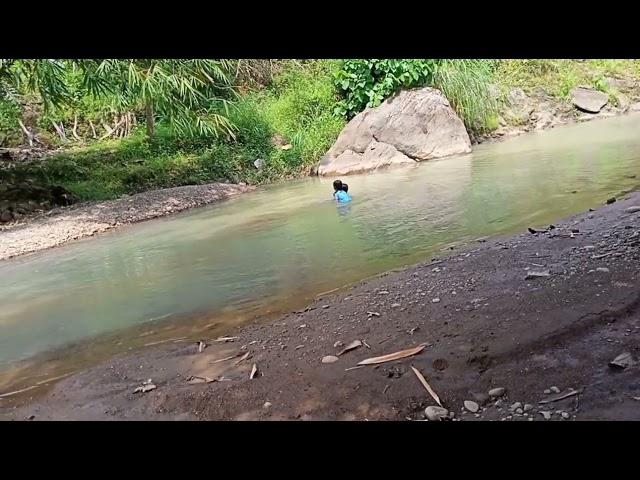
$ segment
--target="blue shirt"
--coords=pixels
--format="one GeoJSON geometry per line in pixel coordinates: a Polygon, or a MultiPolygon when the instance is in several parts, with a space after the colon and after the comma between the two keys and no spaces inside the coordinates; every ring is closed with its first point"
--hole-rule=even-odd
{"type": "Polygon", "coordinates": [[[350,201],[352,199],[348,193],[341,190],[339,190],[334,192],[334,196],[339,203],[346,203],[350,201]]]}

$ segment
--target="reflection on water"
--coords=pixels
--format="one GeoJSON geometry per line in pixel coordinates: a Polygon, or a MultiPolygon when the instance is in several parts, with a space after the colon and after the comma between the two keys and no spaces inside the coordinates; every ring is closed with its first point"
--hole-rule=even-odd
{"type": "Polygon", "coordinates": [[[0,264],[0,366],[97,335],[102,335],[167,317],[190,323],[193,312],[206,312],[209,320],[217,314],[244,319],[248,310],[264,314],[271,305],[301,303],[312,295],[388,269],[424,259],[448,245],[491,234],[515,231],[530,225],[541,225],[601,203],[607,197],[637,186],[640,163],[640,116],[629,116],[520,137],[500,144],[480,146],[470,155],[427,162],[418,166],[348,178],[354,201],[341,207],[332,202],[332,179],[308,179],[265,188],[224,203],[169,218],[134,226],[88,241],[0,264]]]}

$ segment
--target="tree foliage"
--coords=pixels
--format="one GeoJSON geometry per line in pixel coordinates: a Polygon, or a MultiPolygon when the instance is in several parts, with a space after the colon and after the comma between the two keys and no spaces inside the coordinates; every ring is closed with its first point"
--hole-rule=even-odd
{"type": "Polygon", "coordinates": [[[179,136],[214,135],[234,136],[234,127],[228,119],[228,102],[234,98],[235,91],[232,85],[232,62],[224,60],[176,59],[154,59],[60,60],[52,59],[24,60],[2,59],[0,63],[0,93],[6,96],[10,94],[36,94],[43,102],[47,114],[68,108],[75,109],[82,104],[92,103],[89,99],[100,99],[100,107],[107,105],[118,112],[131,111],[144,113],[149,138],[155,134],[157,120],[165,121],[179,136]]]}

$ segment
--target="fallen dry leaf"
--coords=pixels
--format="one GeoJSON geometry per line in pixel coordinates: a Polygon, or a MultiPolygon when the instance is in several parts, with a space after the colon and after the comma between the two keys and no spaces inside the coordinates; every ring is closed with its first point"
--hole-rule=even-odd
{"type": "Polygon", "coordinates": [[[157,388],[155,384],[149,383],[148,383],[144,385],[136,388],[133,393],[145,393],[149,391],[155,390],[157,388]]]}
{"type": "Polygon", "coordinates": [[[422,344],[416,347],[377,357],[368,358],[358,363],[358,365],[369,365],[382,363],[391,361],[415,355],[421,352],[425,348],[426,344],[422,344]]]}
{"type": "Polygon", "coordinates": [[[361,366],[357,366],[346,368],[345,371],[349,371],[357,369],[364,368],[365,366],[363,365],[361,366]]]}
{"type": "Polygon", "coordinates": [[[247,352],[235,362],[234,365],[235,366],[239,365],[239,364],[248,358],[249,358],[250,354],[250,352],[247,352]]]}
{"type": "Polygon", "coordinates": [[[190,384],[194,384],[211,383],[216,381],[218,379],[209,378],[211,377],[201,376],[192,376],[187,378],[187,383],[190,384]]]}
{"type": "Polygon", "coordinates": [[[240,337],[219,337],[214,341],[219,342],[232,342],[238,339],[240,337]]]}
{"type": "Polygon", "coordinates": [[[323,364],[327,364],[336,362],[339,360],[338,357],[331,355],[326,355],[328,356],[324,356],[321,361],[323,364]]]}
{"type": "Polygon", "coordinates": [[[251,372],[249,378],[252,379],[255,377],[258,371],[256,364],[253,364],[251,372]]]}
{"type": "Polygon", "coordinates": [[[568,392],[562,394],[562,393],[541,401],[539,401],[539,404],[545,404],[561,400],[578,394],[582,393],[582,389],[578,390],[572,390],[568,392]]]}
{"type": "Polygon", "coordinates": [[[229,360],[235,358],[239,356],[241,352],[238,352],[230,356],[210,362],[213,364],[218,363],[229,360]]]}
{"type": "Polygon", "coordinates": [[[442,408],[442,404],[438,396],[435,392],[430,386],[423,375],[413,366],[411,366],[412,369],[419,380],[431,396],[438,404],[442,408]]]}
{"type": "Polygon", "coordinates": [[[9,397],[23,392],[31,390],[38,387],[38,385],[33,385],[22,389],[9,392],[1,394],[0,397],[1,398],[9,397]]]}
{"type": "Polygon", "coordinates": [[[363,343],[359,340],[354,340],[340,351],[336,356],[340,356],[345,353],[349,351],[357,348],[363,345],[363,343]]]}

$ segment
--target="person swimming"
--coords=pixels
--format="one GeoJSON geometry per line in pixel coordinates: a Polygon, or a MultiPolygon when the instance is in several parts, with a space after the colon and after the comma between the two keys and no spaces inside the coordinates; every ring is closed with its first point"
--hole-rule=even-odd
{"type": "Polygon", "coordinates": [[[348,193],[348,185],[344,183],[340,180],[335,180],[333,183],[334,191],[333,195],[336,200],[340,203],[346,203],[352,200],[351,196],[348,193]]]}

